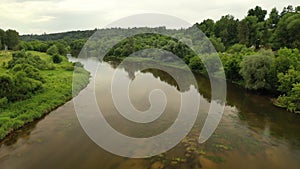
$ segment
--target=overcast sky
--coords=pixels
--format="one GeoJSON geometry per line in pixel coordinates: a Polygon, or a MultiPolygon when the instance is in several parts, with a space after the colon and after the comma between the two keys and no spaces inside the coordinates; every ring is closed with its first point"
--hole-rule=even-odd
{"type": "Polygon", "coordinates": [[[240,19],[244,17],[247,13],[248,9],[253,8],[257,5],[269,11],[275,6],[280,12],[283,7],[290,4],[294,6],[300,5],[298,0],[0,0],[0,28],[5,29],[15,29],[22,34],[35,34],[59,32],[74,30],[84,30],[88,29],[101,28],[110,23],[118,19],[131,15],[143,13],[157,13],[166,14],[178,17],[190,23],[200,22],[204,19],[210,18],[215,20],[219,19],[222,15],[231,14],[240,19]]]}

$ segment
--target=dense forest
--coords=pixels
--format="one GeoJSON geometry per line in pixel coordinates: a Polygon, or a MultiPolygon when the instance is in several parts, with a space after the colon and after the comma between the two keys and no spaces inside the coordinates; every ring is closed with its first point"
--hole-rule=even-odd
{"type": "MultiPolygon", "coordinates": [[[[171,30],[164,27],[152,28],[113,28],[83,31],[74,31],[62,33],[35,35],[22,35],[19,39],[18,32],[11,30],[4,31],[0,29],[1,48],[4,49],[20,50],[45,52],[52,56],[53,62],[59,63],[63,55],[70,53],[76,57],[83,47],[89,52],[83,55],[90,56],[97,56],[111,44],[115,44],[113,48],[106,52],[106,56],[112,58],[124,58],[136,51],[151,48],[157,48],[169,51],[179,56],[195,72],[205,73],[205,69],[200,58],[209,59],[215,56],[215,53],[205,54],[198,56],[181,41],[175,39],[187,36],[191,39],[191,43],[195,43],[198,36],[204,36],[192,32],[196,28],[202,30],[203,34],[208,38],[218,53],[223,65],[227,80],[238,84],[246,88],[263,94],[267,93],[277,97],[273,101],[275,105],[283,107],[292,112],[299,112],[300,108],[300,56],[299,52],[300,48],[300,6],[294,7],[290,5],[279,11],[275,8],[268,12],[257,5],[254,9],[249,9],[246,16],[240,20],[231,15],[222,16],[219,20],[215,21],[211,19],[207,19],[199,23],[194,24],[191,28],[176,30],[171,30]],[[85,44],[90,36],[96,33],[96,39],[92,39],[85,44]],[[172,35],[173,38],[165,36],[165,34],[172,35]],[[125,38],[116,44],[117,40],[125,38]]],[[[35,79],[37,83],[41,83],[40,79],[35,79]]],[[[201,44],[194,44],[203,47],[206,45],[201,44]]],[[[216,76],[220,70],[215,70],[216,76]]]]}

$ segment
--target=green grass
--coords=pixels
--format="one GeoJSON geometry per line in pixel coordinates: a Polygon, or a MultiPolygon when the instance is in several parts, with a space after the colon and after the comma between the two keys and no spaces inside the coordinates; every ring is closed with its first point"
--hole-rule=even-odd
{"type": "MultiPolygon", "coordinates": [[[[26,124],[40,118],[46,114],[52,111],[72,98],[73,63],[68,62],[66,58],[59,64],[53,64],[50,56],[44,53],[30,51],[32,54],[37,55],[42,59],[53,66],[53,70],[40,70],[41,75],[46,81],[43,85],[43,89],[37,93],[33,95],[28,99],[8,104],[5,108],[0,108],[0,140],[12,132],[20,128],[26,124]]],[[[84,88],[88,84],[89,80],[89,73],[85,70],[83,68],[79,68],[79,74],[77,70],[76,75],[82,79],[76,87],[78,92],[84,88]]],[[[8,62],[11,58],[11,52],[0,52],[0,74],[6,74],[6,69],[2,66],[3,62],[8,62]]]]}

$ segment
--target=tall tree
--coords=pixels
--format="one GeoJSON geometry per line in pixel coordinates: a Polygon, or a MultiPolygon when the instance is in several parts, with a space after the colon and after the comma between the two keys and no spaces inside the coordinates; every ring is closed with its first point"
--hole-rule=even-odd
{"type": "Polygon", "coordinates": [[[199,24],[197,24],[198,28],[208,37],[210,37],[214,35],[214,24],[215,24],[213,20],[211,19],[207,19],[203,21],[199,24]]]}
{"type": "Polygon", "coordinates": [[[258,18],[255,16],[247,16],[241,21],[240,22],[238,28],[238,35],[240,42],[240,43],[244,44],[248,47],[252,47],[251,46],[256,44],[259,39],[258,30],[258,26],[257,21],[258,23],[258,18]]]}
{"type": "Polygon", "coordinates": [[[276,27],[279,21],[280,17],[279,13],[276,8],[273,8],[270,13],[269,16],[269,18],[267,20],[267,24],[268,28],[272,28],[271,29],[276,27]]]}
{"type": "Polygon", "coordinates": [[[300,6],[296,6],[298,7],[295,7],[295,11],[296,13],[300,13],[300,6]]]}
{"type": "Polygon", "coordinates": [[[274,49],[278,49],[281,47],[297,48],[300,49],[300,13],[287,13],[281,18],[275,31],[273,38],[273,47],[274,49]]]}
{"type": "Polygon", "coordinates": [[[264,21],[265,17],[267,13],[267,10],[263,10],[261,7],[257,6],[253,9],[250,9],[248,12],[248,16],[256,16],[258,18],[258,22],[260,22],[264,21]]]}
{"type": "Polygon", "coordinates": [[[6,36],[6,34],[4,30],[0,29],[0,41],[1,45],[0,50],[4,48],[5,44],[6,36]]]}
{"type": "Polygon", "coordinates": [[[222,43],[224,43],[225,47],[228,47],[238,42],[237,35],[238,31],[237,26],[238,28],[238,20],[234,19],[235,18],[231,15],[225,15],[227,16],[222,16],[221,19],[216,22],[214,31],[216,36],[222,40],[222,43]]]}
{"type": "Polygon", "coordinates": [[[6,42],[8,49],[16,49],[17,45],[18,45],[20,40],[19,39],[19,34],[18,32],[14,30],[8,29],[6,32],[6,42]]]}

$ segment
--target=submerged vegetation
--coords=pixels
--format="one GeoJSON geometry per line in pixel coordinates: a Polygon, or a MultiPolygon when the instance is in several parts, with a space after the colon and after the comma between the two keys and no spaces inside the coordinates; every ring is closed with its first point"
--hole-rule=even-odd
{"type": "MultiPolygon", "coordinates": [[[[59,59],[59,63],[56,58],[56,53],[53,57],[47,54],[33,51],[19,51],[15,52],[5,51],[0,52],[0,71],[1,69],[0,78],[0,139],[4,138],[6,135],[28,123],[43,116],[72,98],[72,90],[73,68],[76,63],[71,63],[63,56],[58,55],[59,59]]],[[[80,86],[82,88],[76,90],[77,92],[85,86],[87,85],[89,77],[89,73],[82,68],[81,69],[80,73],[76,73],[77,77],[82,79],[80,86]]]]}

